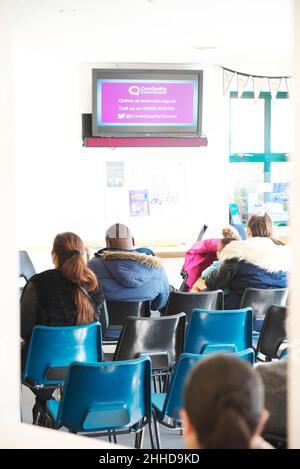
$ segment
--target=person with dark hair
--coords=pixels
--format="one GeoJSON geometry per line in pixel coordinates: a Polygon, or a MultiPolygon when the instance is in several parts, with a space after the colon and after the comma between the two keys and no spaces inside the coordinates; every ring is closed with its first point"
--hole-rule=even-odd
{"type": "Polygon", "coordinates": [[[260,378],[246,362],[229,354],[214,354],[200,361],[191,372],[186,383],[184,393],[184,407],[181,411],[181,417],[183,421],[183,431],[185,446],[189,449],[269,449],[273,447],[263,440],[260,435],[268,418],[268,412],[264,408],[264,395],[263,386],[260,378]]]}
{"type": "Polygon", "coordinates": [[[272,222],[270,216],[266,214],[262,216],[253,215],[248,221],[247,230],[248,239],[243,241],[236,241],[226,246],[220,254],[221,267],[210,274],[205,280],[206,287],[210,290],[222,289],[228,287],[230,291],[225,297],[224,302],[225,309],[235,309],[239,308],[244,291],[248,288],[258,288],[262,289],[275,288],[287,288],[287,276],[290,266],[290,248],[272,237],[272,222]]]}
{"type": "Polygon", "coordinates": [[[159,258],[136,250],[134,239],[128,227],[120,223],[116,223],[109,228],[106,232],[105,238],[107,247],[96,252],[94,257],[88,263],[89,268],[93,271],[101,283],[106,300],[121,301],[139,301],[150,300],[152,310],[158,310],[162,308],[166,305],[168,298],[170,289],[167,277],[159,258]]]}
{"type": "MultiPolygon", "coordinates": [[[[35,325],[58,326],[68,326],[88,324],[97,321],[101,322],[103,334],[105,333],[104,299],[101,287],[94,273],[87,267],[85,257],[85,250],[82,240],[75,233],[67,232],[56,235],[54,240],[52,252],[52,258],[55,268],[37,274],[30,278],[23,291],[21,299],[21,336],[24,342],[22,346],[22,369],[24,367],[32,331],[35,325]]],[[[33,421],[37,422],[38,413],[42,413],[45,407],[46,400],[51,397],[53,391],[43,390],[35,391],[37,397],[33,412],[33,421]]]]}

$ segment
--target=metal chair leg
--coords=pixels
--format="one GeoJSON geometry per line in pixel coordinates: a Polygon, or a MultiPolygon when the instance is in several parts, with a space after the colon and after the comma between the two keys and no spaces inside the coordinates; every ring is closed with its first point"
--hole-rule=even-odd
{"type": "Polygon", "coordinates": [[[136,433],[135,438],[135,449],[140,449],[142,447],[144,438],[144,427],[142,430],[136,433]]]}
{"type": "Polygon", "coordinates": [[[157,393],[157,386],[156,381],[156,377],[154,374],[153,379],[154,393],[157,393]]]}
{"type": "Polygon", "coordinates": [[[155,430],[156,442],[157,449],[161,449],[160,435],[159,430],[158,424],[156,416],[154,409],[152,412],[153,414],[154,430],[155,430]]]}
{"type": "Polygon", "coordinates": [[[148,424],[149,430],[149,435],[150,439],[151,449],[155,449],[152,430],[152,424],[150,420],[148,424]]]}
{"type": "Polygon", "coordinates": [[[113,439],[115,444],[117,444],[117,437],[114,431],[113,434],[113,439]]]}

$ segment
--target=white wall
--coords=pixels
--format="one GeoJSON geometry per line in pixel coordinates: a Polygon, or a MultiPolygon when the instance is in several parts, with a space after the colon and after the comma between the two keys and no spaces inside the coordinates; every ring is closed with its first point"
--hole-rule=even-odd
{"type": "Polygon", "coordinates": [[[222,95],[222,77],[220,69],[211,67],[204,71],[204,94],[203,129],[208,138],[208,148],[117,148],[113,150],[106,148],[83,148],[81,140],[81,113],[91,111],[91,69],[99,64],[78,64],[69,59],[45,55],[42,48],[24,50],[21,45],[17,52],[16,97],[17,198],[18,246],[50,243],[57,232],[71,230],[77,232],[86,240],[102,240],[107,226],[119,220],[130,225],[137,240],[191,239],[195,239],[203,223],[208,223],[211,236],[216,235],[221,226],[227,222],[226,173],[228,163],[227,102],[222,95]],[[169,178],[175,167],[176,184],[182,203],[177,215],[167,213],[165,217],[129,217],[128,195],[124,203],[122,194],[117,200],[119,207],[115,210],[108,197],[117,193],[118,189],[106,190],[106,161],[124,161],[127,180],[134,176],[140,183],[132,182],[131,189],[147,189],[147,176],[150,170],[169,168],[169,178]]]}

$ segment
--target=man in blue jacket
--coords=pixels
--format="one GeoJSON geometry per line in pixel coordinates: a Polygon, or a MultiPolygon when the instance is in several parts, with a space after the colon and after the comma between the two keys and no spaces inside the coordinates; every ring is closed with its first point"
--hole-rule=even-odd
{"type": "Polygon", "coordinates": [[[151,304],[151,310],[156,310],[160,309],[166,305],[169,294],[169,283],[165,272],[158,257],[137,251],[134,246],[134,239],[128,227],[117,222],[108,229],[105,236],[107,247],[95,253],[95,257],[90,260],[88,264],[89,268],[95,273],[101,285],[106,300],[123,301],[137,301],[150,300],[151,304]]]}

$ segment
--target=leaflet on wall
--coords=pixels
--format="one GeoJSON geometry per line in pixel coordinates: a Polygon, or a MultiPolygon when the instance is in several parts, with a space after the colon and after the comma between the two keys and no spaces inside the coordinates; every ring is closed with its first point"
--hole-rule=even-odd
{"type": "Polygon", "coordinates": [[[149,216],[150,214],[149,203],[149,195],[148,190],[130,190],[129,193],[129,200],[130,216],[149,216]]]}
{"type": "Polygon", "coordinates": [[[107,162],[106,165],[107,182],[107,187],[123,187],[124,183],[124,162],[122,161],[113,161],[111,162],[107,162]]]}

